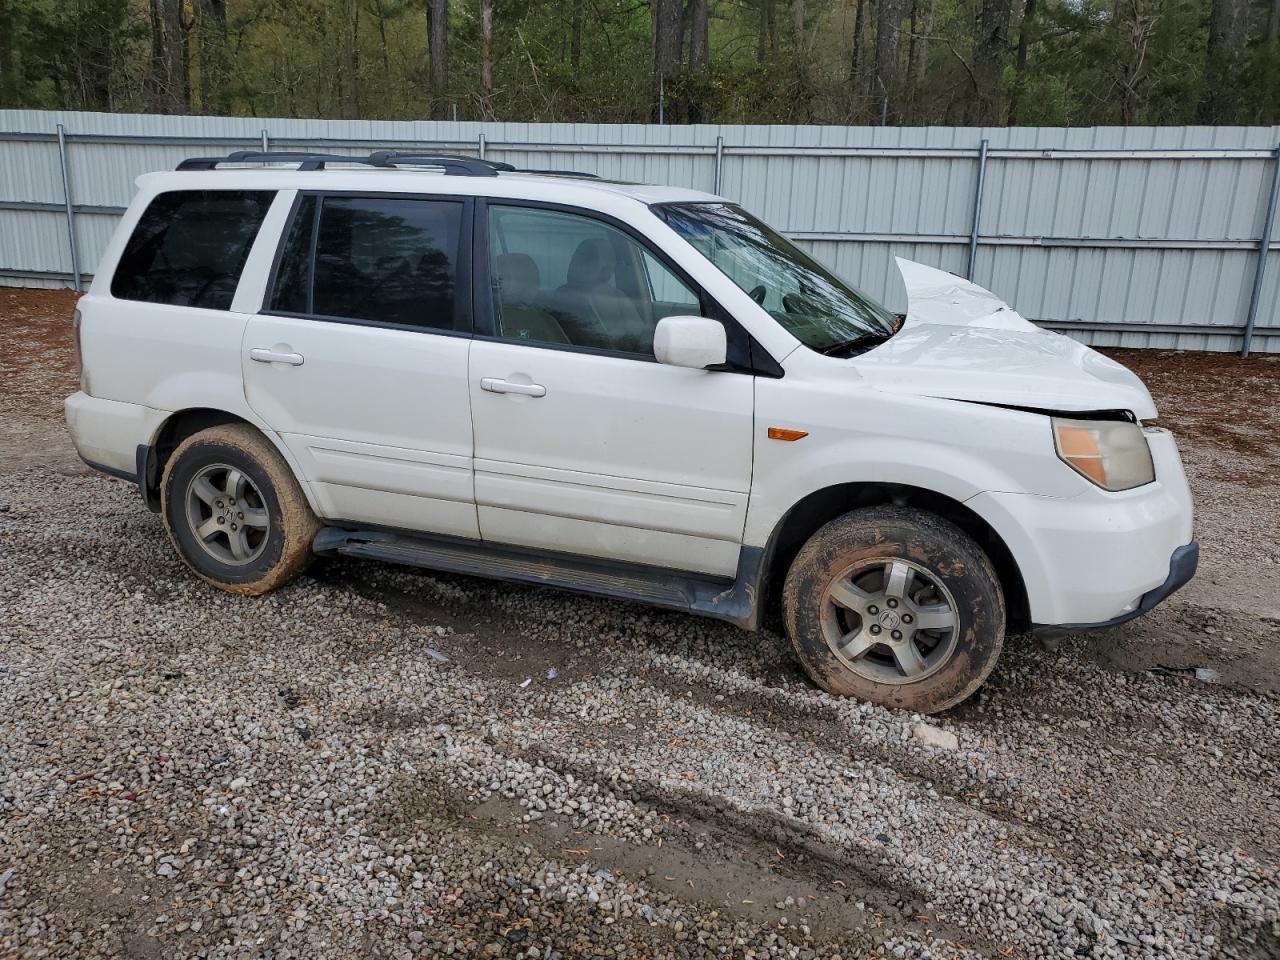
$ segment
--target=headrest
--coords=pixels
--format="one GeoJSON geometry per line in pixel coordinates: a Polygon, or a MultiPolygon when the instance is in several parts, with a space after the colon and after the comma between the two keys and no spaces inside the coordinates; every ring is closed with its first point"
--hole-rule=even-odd
{"type": "Polygon", "coordinates": [[[540,274],[536,263],[529,255],[521,253],[506,253],[495,258],[495,272],[502,298],[510,302],[529,303],[534,301],[540,288],[540,274]]]}
{"type": "Polygon", "coordinates": [[[581,241],[575,251],[567,272],[566,281],[569,286],[590,288],[606,283],[613,277],[615,260],[612,246],[607,239],[594,238],[581,241]]]}

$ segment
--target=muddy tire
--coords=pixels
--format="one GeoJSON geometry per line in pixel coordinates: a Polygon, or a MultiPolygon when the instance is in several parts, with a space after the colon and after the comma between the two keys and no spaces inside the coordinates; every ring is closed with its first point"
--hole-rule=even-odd
{"type": "Polygon", "coordinates": [[[228,424],[204,430],[186,439],[166,462],[161,485],[161,510],[165,528],[180,557],[200,578],[221,589],[247,596],[257,596],[290,582],[313,561],[312,542],[321,525],[311,510],[292,471],[279,453],[261,433],[247,424],[228,424]]]}
{"type": "Polygon", "coordinates": [[[805,543],[792,563],[784,584],[783,609],[787,631],[806,672],[824,691],[931,714],[950,708],[970,696],[987,678],[1001,653],[1006,612],[998,578],[985,552],[957,526],[933,514],[914,509],[885,506],[853,511],[826,524],[805,543]]]}

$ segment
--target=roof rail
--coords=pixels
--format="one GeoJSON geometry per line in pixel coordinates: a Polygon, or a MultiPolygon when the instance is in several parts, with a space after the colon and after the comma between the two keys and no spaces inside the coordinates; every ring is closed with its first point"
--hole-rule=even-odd
{"type": "Polygon", "coordinates": [[[225,163],[297,163],[300,171],[323,170],[329,163],[343,163],[385,168],[392,168],[402,165],[430,166],[442,169],[445,175],[495,177],[499,169],[514,169],[511,165],[465,157],[446,155],[422,154],[385,150],[372,153],[365,157],[305,152],[255,151],[238,151],[223,157],[204,157],[190,158],[181,162],[176,169],[181,171],[212,170],[225,163]]]}
{"type": "Polygon", "coordinates": [[[552,176],[583,179],[600,179],[599,175],[593,173],[559,169],[535,169],[513,168],[514,171],[527,174],[535,175],[552,176]]]}
{"type": "Polygon", "coordinates": [[[596,174],[560,169],[522,169],[505,162],[450,155],[381,150],[362,156],[355,156],[297,151],[236,151],[224,157],[199,157],[183,160],[176,169],[180,171],[212,170],[223,164],[246,163],[297,163],[300,171],[323,170],[329,163],[350,164],[386,168],[402,166],[419,166],[440,168],[446,175],[492,177],[499,172],[516,172],[538,175],[585,179],[600,179],[596,174]]]}

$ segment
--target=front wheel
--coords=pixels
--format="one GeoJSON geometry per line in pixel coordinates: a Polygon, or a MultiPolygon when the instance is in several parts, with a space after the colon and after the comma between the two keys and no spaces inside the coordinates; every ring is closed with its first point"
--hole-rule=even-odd
{"type": "Polygon", "coordinates": [[[227,424],[197,432],[179,445],[165,465],[161,488],[162,515],[170,538],[183,561],[202,579],[229,592],[255,596],[289,582],[313,561],[312,542],[320,527],[287,463],[263,435],[248,424],[227,424]]]}
{"type": "Polygon", "coordinates": [[[826,524],[801,548],[786,577],[783,601],[787,631],[808,675],[826,691],[925,713],[940,712],[965,700],[985,681],[1000,655],[1004,638],[1005,608],[999,581],[988,557],[969,536],[949,521],[924,511],[898,507],[879,507],[853,511],[826,524]]]}

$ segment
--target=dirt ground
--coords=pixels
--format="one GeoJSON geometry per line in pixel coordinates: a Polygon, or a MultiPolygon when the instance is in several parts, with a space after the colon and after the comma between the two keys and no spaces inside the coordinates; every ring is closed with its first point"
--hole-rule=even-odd
{"type": "Polygon", "coordinates": [[[0,288],[0,840],[0,956],[560,956],[1003,956],[1280,957],[1280,475],[1280,357],[1107,350],[1145,379],[1180,446],[1196,500],[1200,575],[1150,616],[1111,630],[1050,641],[1012,637],[986,689],[934,723],[958,736],[957,751],[921,747],[909,717],[825,696],[803,678],[783,638],[605,601],[345,560],[320,563],[297,585],[257,602],[228,597],[195,582],[169,550],[160,524],[128,486],[84,468],[64,432],[61,399],[73,389],[70,293],[0,288]]]}

